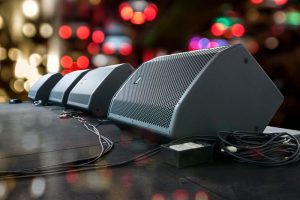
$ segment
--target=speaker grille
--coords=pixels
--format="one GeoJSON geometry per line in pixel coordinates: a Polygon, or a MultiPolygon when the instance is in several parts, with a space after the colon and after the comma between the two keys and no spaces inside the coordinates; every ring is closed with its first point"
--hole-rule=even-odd
{"type": "Polygon", "coordinates": [[[82,94],[70,93],[68,100],[68,103],[71,105],[75,105],[76,107],[76,104],[88,105],[89,101],[91,97],[91,95],[87,94],[82,94]]]}
{"type": "Polygon", "coordinates": [[[49,96],[50,100],[54,100],[52,99],[57,100],[62,100],[64,92],[63,94],[63,92],[55,91],[51,91],[50,96],[50,98],[49,96]]]}
{"type": "Polygon", "coordinates": [[[173,111],[177,103],[183,94],[195,78],[207,63],[210,60],[218,53],[228,48],[229,47],[219,47],[221,48],[207,49],[198,51],[188,52],[159,57],[158,57],[141,65],[117,93],[111,105],[110,112],[117,115],[131,119],[136,120],[153,125],[165,128],[169,127],[173,111]]]}

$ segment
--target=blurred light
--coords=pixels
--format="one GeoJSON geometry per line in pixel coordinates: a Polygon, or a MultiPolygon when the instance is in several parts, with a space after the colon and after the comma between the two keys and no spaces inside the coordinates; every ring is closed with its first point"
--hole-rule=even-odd
{"type": "Polygon", "coordinates": [[[58,53],[50,53],[49,55],[48,53],[47,64],[47,71],[50,72],[58,72],[59,70],[59,57],[58,53]]]}
{"type": "Polygon", "coordinates": [[[58,33],[61,38],[64,39],[69,39],[72,35],[72,28],[68,25],[63,25],[61,26],[60,27],[58,33]]]}
{"type": "Polygon", "coordinates": [[[151,199],[152,200],[165,200],[165,198],[163,194],[157,193],[153,195],[151,199]]]}
{"type": "Polygon", "coordinates": [[[40,0],[41,4],[41,12],[43,16],[44,19],[49,19],[53,18],[56,13],[58,5],[59,0],[40,0]]]}
{"type": "Polygon", "coordinates": [[[79,56],[77,59],[77,64],[80,69],[85,69],[89,67],[89,60],[87,56],[79,56]]]}
{"type": "Polygon", "coordinates": [[[241,24],[235,24],[231,26],[231,32],[233,36],[238,37],[242,37],[245,33],[245,29],[243,25],[241,24]]]}
{"type": "Polygon", "coordinates": [[[226,30],[226,27],[221,23],[214,23],[211,27],[211,33],[215,36],[219,36],[223,35],[226,30]]]}
{"type": "Polygon", "coordinates": [[[110,55],[114,54],[116,50],[116,47],[110,42],[106,42],[105,44],[104,42],[102,49],[105,54],[110,55]]]}
{"type": "Polygon", "coordinates": [[[88,51],[91,55],[95,55],[99,53],[100,51],[100,46],[98,44],[94,43],[90,43],[88,46],[87,51],[88,49],[88,51]]]}
{"type": "Polygon", "coordinates": [[[149,61],[150,60],[154,58],[155,56],[155,54],[153,52],[149,51],[145,51],[143,55],[143,62],[149,61]]]}
{"type": "MultiPolygon", "coordinates": [[[[4,199],[5,195],[6,197],[7,191],[7,186],[6,182],[2,181],[0,181],[0,198],[3,199],[4,199]]],[[[1,90],[3,89],[0,89],[0,102],[3,103],[1,100],[2,100],[1,97],[2,97],[1,90]]]]}
{"type": "Polygon", "coordinates": [[[217,18],[215,22],[217,23],[221,23],[222,24],[226,27],[228,27],[232,25],[233,23],[231,19],[226,17],[219,17],[221,18],[217,18]]]}
{"type": "Polygon", "coordinates": [[[208,195],[206,192],[200,191],[198,192],[197,192],[195,196],[195,200],[209,200],[208,195]]]}
{"type": "Polygon", "coordinates": [[[0,30],[3,29],[4,25],[4,21],[2,16],[0,16],[0,30]]]}
{"type": "Polygon", "coordinates": [[[26,17],[34,19],[37,18],[37,17],[39,13],[39,6],[37,2],[38,1],[32,0],[25,0],[22,5],[22,10],[24,14],[26,17]]]}
{"type": "Polygon", "coordinates": [[[189,198],[188,192],[185,190],[181,189],[177,189],[174,193],[173,191],[172,198],[172,200],[188,200],[189,198]]]}
{"type": "Polygon", "coordinates": [[[90,33],[90,29],[86,26],[81,26],[76,30],[76,34],[79,39],[84,40],[85,40],[89,37],[90,33]]]}
{"type": "Polygon", "coordinates": [[[89,0],[90,4],[95,5],[99,5],[100,4],[102,0],[89,0]]]}
{"type": "Polygon", "coordinates": [[[131,44],[125,43],[121,44],[121,45],[119,49],[120,54],[124,56],[127,56],[131,54],[132,52],[132,48],[131,44]]]}
{"type": "Polygon", "coordinates": [[[146,17],[147,22],[148,21],[151,21],[155,19],[157,15],[158,10],[157,6],[153,3],[151,3],[145,8],[144,13],[146,17]]]}
{"type": "Polygon", "coordinates": [[[73,59],[69,56],[63,56],[62,58],[61,56],[60,63],[63,68],[67,68],[67,69],[72,67],[73,63],[73,59]]]}
{"type": "Polygon", "coordinates": [[[29,58],[29,64],[33,66],[37,66],[41,64],[42,60],[42,58],[40,54],[34,53],[30,55],[29,58]]]}
{"type": "Polygon", "coordinates": [[[264,2],[264,0],[251,0],[249,1],[253,4],[260,4],[264,2]]]}
{"type": "Polygon", "coordinates": [[[53,29],[51,25],[47,23],[42,23],[39,29],[39,31],[40,35],[44,38],[48,38],[52,36],[53,34],[53,29]]]}
{"type": "Polygon", "coordinates": [[[99,44],[103,42],[105,38],[105,37],[104,33],[100,30],[95,30],[92,34],[92,38],[93,42],[99,44]]]}
{"type": "Polygon", "coordinates": [[[132,8],[128,3],[124,2],[125,3],[120,4],[119,9],[120,15],[123,20],[127,21],[131,19],[132,19],[134,12],[132,8]]]}
{"type": "Polygon", "coordinates": [[[275,12],[273,16],[274,20],[277,24],[281,24],[285,22],[287,17],[286,16],[285,12],[281,11],[276,11],[278,12],[275,12]]]}
{"type": "MultiPolygon", "coordinates": [[[[0,103],[3,103],[8,101],[8,96],[5,90],[0,88],[0,103]]],[[[1,187],[3,188],[1,189],[4,194],[3,190],[4,190],[3,184],[2,186],[0,186],[1,187]]],[[[1,195],[0,197],[1,199],[1,195]]]]}
{"type": "Polygon", "coordinates": [[[18,56],[22,53],[21,52],[19,49],[15,48],[10,48],[8,51],[8,56],[12,61],[16,61],[18,56]]]}
{"type": "Polygon", "coordinates": [[[24,91],[24,80],[22,79],[18,79],[14,81],[13,82],[13,90],[18,93],[20,93],[24,91]]]}
{"type": "Polygon", "coordinates": [[[219,46],[225,46],[229,45],[229,42],[227,40],[223,39],[216,39],[213,41],[217,42],[219,46]]]}
{"type": "Polygon", "coordinates": [[[201,38],[198,43],[199,50],[200,49],[204,49],[209,48],[210,40],[206,38],[201,38]]]}
{"type": "Polygon", "coordinates": [[[199,44],[200,37],[196,37],[198,36],[191,38],[189,42],[188,49],[191,51],[199,49],[198,42],[199,44]]]}
{"type": "Polygon", "coordinates": [[[274,2],[275,4],[280,6],[284,5],[289,1],[287,0],[274,0],[274,2]]]}
{"type": "Polygon", "coordinates": [[[0,47],[0,60],[4,60],[7,59],[7,52],[6,48],[2,47],[0,47]]]}
{"type": "Polygon", "coordinates": [[[215,41],[210,41],[209,46],[208,44],[208,48],[212,48],[219,47],[219,44],[215,41]]]}
{"type": "Polygon", "coordinates": [[[107,65],[109,61],[108,60],[106,56],[102,54],[97,54],[99,55],[94,56],[92,59],[93,64],[98,67],[105,66],[107,65]]]}
{"type": "Polygon", "coordinates": [[[140,12],[135,12],[133,15],[132,19],[131,20],[132,23],[137,25],[141,25],[141,24],[145,23],[146,18],[144,13],[140,12]]]}
{"type": "Polygon", "coordinates": [[[274,37],[269,37],[265,40],[265,44],[266,48],[271,49],[276,49],[278,47],[279,43],[278,39],[274,37]]]}
{"type": "Polygon", "coordinates": [[[67,181],[71,184],[75,184],[78,179],[78,175],[76,171],[72,170],[68,170],[66,173],[65,177],[67,181]]]}
{"type": "Polygon", "coordinates": [[[25,58],[24,59],[22,55],[18,56],[17,61],[15,65],[15,77],[20,78],[25,78],[27,71],[29,67],[29,64],[25,58]]]}
{"type": "Polygon", "coordinates": [[[23,26],[22,30],[24,35],[25,35],[25,36],[30,38],[35,36],[37,31],[35,26],[33,25],[35,24],[29,23],[25,23],[23,26]]]}
{"type": "Polygon", "coordinates": [[[255,8],[251,8],[247,11],[246,15],[247,19],[252,22],[255,22],[259,20],[260,16],[260,12],[257,12],[259,11],[255,8]]]}
{"type": "Polygon", "coordinates": [[[32,197],[37,198],[41,197],[44,193],[46,188],[46,182],[45,178],[41,177],[36,177],[38,178],[34,178],[31,184],[31,193],[32,197]]]}
{"type": "Polygon", "coordinates": [[[292,11],[287,13],[287,18],[286,22],[287,24],[296,26],[300,25],[300,12],[292,11]]]}

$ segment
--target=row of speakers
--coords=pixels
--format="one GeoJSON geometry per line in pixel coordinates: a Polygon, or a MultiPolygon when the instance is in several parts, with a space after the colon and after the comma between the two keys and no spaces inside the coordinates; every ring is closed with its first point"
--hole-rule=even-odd
{"type": "Polygon", "coordinates": [[[99,117],[109,116],[108,118],[117,122],[136,126],[150,130],[170,138],[179,138],[196,135],[215,135],[220,131],[232,131],[236,130],[251,131],[263,131],[272,118],[283,100],[283,96],[249,52],[241,45],[228,46],[174,54],[158,57],[144,63],[135,72],[130,64],[122,64],[98,68],[93,70],[85,70],[73,72],[62,77],[59,73],[45,75],[31,87],[28,97],[35,101],[40,99],[43,103],[52,102],[64,106],[76,107],[87,110],[99,117]]]}

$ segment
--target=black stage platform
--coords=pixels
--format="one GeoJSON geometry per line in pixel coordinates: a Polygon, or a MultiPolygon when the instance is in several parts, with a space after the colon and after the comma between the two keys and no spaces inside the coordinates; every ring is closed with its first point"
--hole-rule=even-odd
{"type": "MultiPolygon", "coordinates": [[[[262,167],[236,162],[231,159],[217,158],[212,162],[182,169],[177,169],[162,162],[163,157],[159,154],[149,159],[117,167],[78,172],[69,171],[62,174],[31,178],[0,180],[0,199],[99,199],[112,199],[131,200],[135,199],[160,200],[194,200],[231,199],[252,200],[256,199],[281,200],[286,199],[291,200],[300,198],[300,163],[293,164],[282,167],[262,167]]],[[[81,123],[71,118],[61,120],[58,116],[63,109],[55,106],[37,107],[27,103],[19,104],[0,104],[0,170],[18,170],[50,165],[85,158],[99,153],[99,142],[96,135],[86,130],[81,123]]],[[[154,135],[135,129],[121,131],[116,125],[106,124],[98,127],[101,133],[116,143],[114,147],[100,162],[105,163],[114,163],[129,159],[157,146],[157,141],[154,135]]],[[[268,130],[275,131],[279,129],[269,127],[268,130]]],[[[96,123],[98,119],[88,118],[96,123]]]]}

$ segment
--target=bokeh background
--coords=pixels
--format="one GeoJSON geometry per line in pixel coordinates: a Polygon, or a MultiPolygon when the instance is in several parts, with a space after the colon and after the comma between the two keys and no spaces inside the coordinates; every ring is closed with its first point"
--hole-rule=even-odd
{"type": "Polygon", "coordinates": [[[176,0],[153,1],[139,0],[128,1],[122,0],[0,0],[0,102],[6,102],[11,98],[19,98],[26,100],[29,89],[39,77],[48,72],[59,72],[65,74],[75,70],[100,67],[121,62],[127,62],[137,67],[143,62],[160,55],[240,43],[244,44],[257,60],[285,96],[285,100],[270,125],[296,129],[300,129],[300,103],[299,99],[300,95],[300,4],[299,0],[212,0],[208,1],[176,0]]]}

